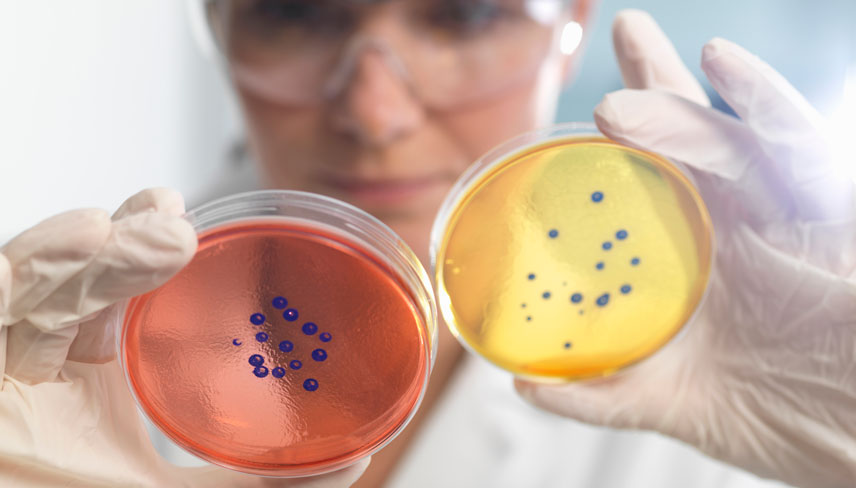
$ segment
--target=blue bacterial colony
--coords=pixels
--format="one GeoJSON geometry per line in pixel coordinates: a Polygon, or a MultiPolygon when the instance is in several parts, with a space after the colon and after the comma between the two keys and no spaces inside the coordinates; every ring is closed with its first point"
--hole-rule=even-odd
{"type": "MultiPolygon", "coordinates": [[[[264,378],[270,375],[275,378],[283,378],[286,374],[286,366],[276,366],[270,369],[265,364],[265,358],[260,354],[253,354],[248,358],[248,362],[253,368],[252,373],[259,378],[264,378]]],[[[271,305],[278,310],[283,310],[282,315],[283,319],[288,322],[295,322],[299,316],[298,310],[294,308],[286,308],[289,302],[285,297],[277,296],[272,300],[271,305]]],[[[328,352],[322,348],[316,348],[310,354],[312,359],[316,364],[328,360],[328,352]]],[[[290,340],[283,340],[278,343],[278,349],[283,353],[290,353],[296,350],[295,343],[290,340]]],[[[305,322],[301,329],[305,336],[314,336],[318,331],[318,325],[312,322],[305,322]]],[[[250,323],[255,326],[266,325],[267,317],[261,313],[254,313],[250,315],[250,323]]],[[[310,393],[319,389],[319,382],[313,378],[307,378],[303,383],[303,388],[310,393]]],[[[259,343],[267,343],[271,336],[269,332],[259,331],[254,334],[255,340],[259,343]]],[[[303,367],[303,362],[298,359],[291,359],[288,363],[288,368],[294,371],[299,370],[303,367]]],[[[330,332],[322,332],[317,336],[321,343],[328,343],[332,341],[332,336],[330,332]]],[[[244,342],[236,338],[231,341],[234,346],[242,346],[244,342]]],[[[276,362],[278,358],[268,358],[276,362]]]]}
{"type": "MultiPolygon", "coordinates": [[[[616,243],[610,240],[603,241],[600,248],[604,251],[610,251],[616,245],[628,239],[630,233],[624,228],[615,231],[614,236],[616,243]]],[[[608,306],[610,299],[610,292],[602,292],[594,301],[594,305],[601,308],[608,306]]],[[[575,291],[570,296],[569,302],[574,305],[581,305],[584,301],[584,294],[580,291],[575,291]]],[[[603,201],[605,197],[604,193],[600,191],[593,191],[590,196],[591,201],[597,204],[603,201]]],[[[552,228],[546,233],[550,240],[554,240],[558,238],[560,234],[560,230],[556,228],[552,228]]],[[[619,289],[620,293],[627,296],[632,290],[632,285],[625,283],[619,289]]],[[[639,257],[634,256],[628,263],[632,266],[638,266],[641,261],[639,257]]],[[[595,268],[602,271],[605,267],[605,262],[602,260],[595,263],[595,268]]],[[[545,300],[551,298],[551,292],[548,290],[541,293],[541,297],[545,300]]],[[[535,271],[527,274],[526,279],[530,281],[534,281],[536,277],[535,271]]],[[[564,342],[563,349],[571,349],[573,343],[569,342],[564,342]]],[[[528,322],[532,321],[532,315],[526,315],[524,319],[528,322]]],[[[584,315],[584,308],[579,308],[578,315],[584,315]]],[[[527,302],[521,302],[521,308],[525,309],[527,306],[527,302]]],[[[567,286],[567,282],[563,282],[561,286],[567,286]]]]}

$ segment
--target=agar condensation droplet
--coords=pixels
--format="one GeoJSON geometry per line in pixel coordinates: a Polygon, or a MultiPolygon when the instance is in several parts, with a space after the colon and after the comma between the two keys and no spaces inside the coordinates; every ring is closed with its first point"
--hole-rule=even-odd
{"type": "Polygon", "coordinates": [[[267,341],[269,337],[267,333],[263,332],[258,332],[255,337],[258,342],[265,342],[267,341]]]}
{"type": "Polygon", "coordinates": [[[257,366],[253,371],[253,372],[257,377],[262,378],[267,376],[269,372],[268,368],[264,366],[257,366]]]}
{"type": "Polygon", "coordinates": [[[554,238],[558,237],[559,233],[557,229],[552,229],[548,232],[548,236],[552,239],[556,239],[554,238]]]}
{"type": "Polygon", "coordinates": [[[291,322],[296,321],[299,315],[297,310],[292,308],[291,308],[284,311],[283,316],[284,319],[291,322]]]}
{"type": "Polygon", "coordinates": [[[232,342],[233,345],[238,346],[242,345],[242,342],[235,338],[232,342]]]}
{"type": "Polygon", "coordinates": [[[312,358],[316,361],[320,362],[326,360],[327,358],[327,354],[325,350],[318,348],[320,349],[315,349],[312,353],[312,358]]]}
{"type": "Polygon", "coordinates": [[[288,303],[288,302],[284,297],[280,296],[273,298],[272,305],[277,309],[282,309],[286,307],[288,303]]]}
{"type": "Polygon", "coordinates": [[[285,369],[281,367],[275,367],[271,372],[272,376],[276,377],[277,378],[282,378],[285,374],[285,369]]]}
{"type": "Polygon", "coordinates": [[[263,314],[259,313],[255,313],[250,316],[250,320],[252,324],[257,325],[262,325],[264,322],[266,318],[263,314]]]}
{"type": "Polygon", "coordinates": [[[294,346],[292,342],[287,340],[283,340],[285,341],[280,342],[279,346],[278,346],[281,351],[286,352],[290,352],[292,351],[294,346]]]}
{"type": "Polygon", "coordinates": [[[298,360],[293,360],[289,363],[289,367],[292,369],[297,370],[301,369],[302,365],[302,362],[298,360]]]}
{"type": "Polygon", "coordinates": [[[591,194],[591,200],[596,203],[597,203],[603,200],[604,196],[603,192],[597,191],[596,191],[591,194]]]}
{"type": "Polygon", "coordinates": [[[324,332],[319,335],[319,339],[323,342],[330,342],[332,338],[331,334],[328,332],[324,332]]]}
{"type": "Polygon", "coordinates": [[[631,290],[631,286],[628,284],[624,284],[620,289],[621,293],[626,294],[630,293],[631,290]]]}
{"type": "Polygon", "coordinates": [[[609,300],[609,293],[605,293],[598,297],[596,301],[597,305],[602,307],[607,305],[609,300]]]}
{"type": "Polygon", "coordinates": [[[570,299],[572,303],[579,303],[582,301],[583,297],[581,293],[574,293],[571,297],[570,299]]]}
{"type": "Polygon", "coordinates": [[[248,361],[250,365],[255,366],[260,366],[264,363],[264,359],[261,355],[257,354],[253,354],[255,355],[250,356],[249,361],[248,361]]]}
{"type": "Polygon", "coordinates": [[[312,335],[316,333],[317,331],[317,327],[316,323],[308,322],[303,325],[302,330],[304,334],[308,335],[312,335]]]}
{"type": "Polygon", "coordinates": [[[303,385],[304,389],[311,392],[317,390],[319,385],[317,381],[317,380],[310,378],[306,380],[305,380],[303,385]]]}
{"type": "Polygon", "coordinates": [[[612,243],[609,241],[605,241],[602,245],[602,249],[607,251],[611,249],[612,247],[612,243]]]}
{"type": "Polygon", "coordinates": [[[627,231],[622,229],[616,232],[616,238],[619,240],[623,240],[627,238],[629,236],[628,235],[627,231]]]}

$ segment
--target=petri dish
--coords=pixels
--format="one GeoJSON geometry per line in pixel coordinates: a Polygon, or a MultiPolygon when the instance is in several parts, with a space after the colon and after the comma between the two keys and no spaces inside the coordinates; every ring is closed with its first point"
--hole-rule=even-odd
{"type": "Polygon", "coordinates": [[[143,413],[174,443],[206,461],[251,474],[286,477],[318,474],[343,468],[381,448],[403,429],[420,404],[435,356],[436,334],[436,306],[428,275],[410,249],[386,226],[358,209],[326,197],[294,191],[262,191],[236,195],[204,205],[185,215],[198,231],[199,246],[191,262],[163,286],[125,302],[118,312],[122,326],[118,345],[127,383],[143,413]]]}
{"type": "Polygon", "coordinates": [[[706,294],[713,256],[713,231],[708,211],[688,176],[680,167],[660,156],[621,145],[602,136],[593,125],[575,123],[552,127],[519,136],[497,147],[475,163],[456,183],[442,206],[432,229],[431,252],[439,302],[443,317],[461,343],[475,353],[519,376],[546,381],[567,381],[611,375],[645,359],[673,340],[690,320],[706,294]]]}

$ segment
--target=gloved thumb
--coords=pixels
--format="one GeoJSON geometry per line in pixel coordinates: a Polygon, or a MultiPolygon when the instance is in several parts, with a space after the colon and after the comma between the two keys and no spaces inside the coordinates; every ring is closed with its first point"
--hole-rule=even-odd
{"type": "Polygon", "coordinates": [[[680,355],[681,349],[668,347],[655,356],[610,377],[592,379],[565,384],[544,384],[516,378],[515,386],[519,394],[530,403],[541,409],[590,424],[623,429],[655,430],[676,437],[685,438],[693,433],[686,413],[695,410],[693,404],[705,397],[695,388],[701,383],[689,364],[682,368],[675,368],[676,353],[680,355]]]}

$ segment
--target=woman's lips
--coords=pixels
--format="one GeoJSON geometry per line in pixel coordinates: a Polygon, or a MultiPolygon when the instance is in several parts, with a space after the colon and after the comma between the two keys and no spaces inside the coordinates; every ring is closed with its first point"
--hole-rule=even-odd
{"type": "Polygon", "coordinates": [[[361,206],[375,207],[380,206],[401,205],[421,198],[439,190],[445,190],[450,183],[447,179],[439,176],[393,179],[332,178],[327,181],[328,185],[344,195],[347,199],[356,203],[361,206]]]}

